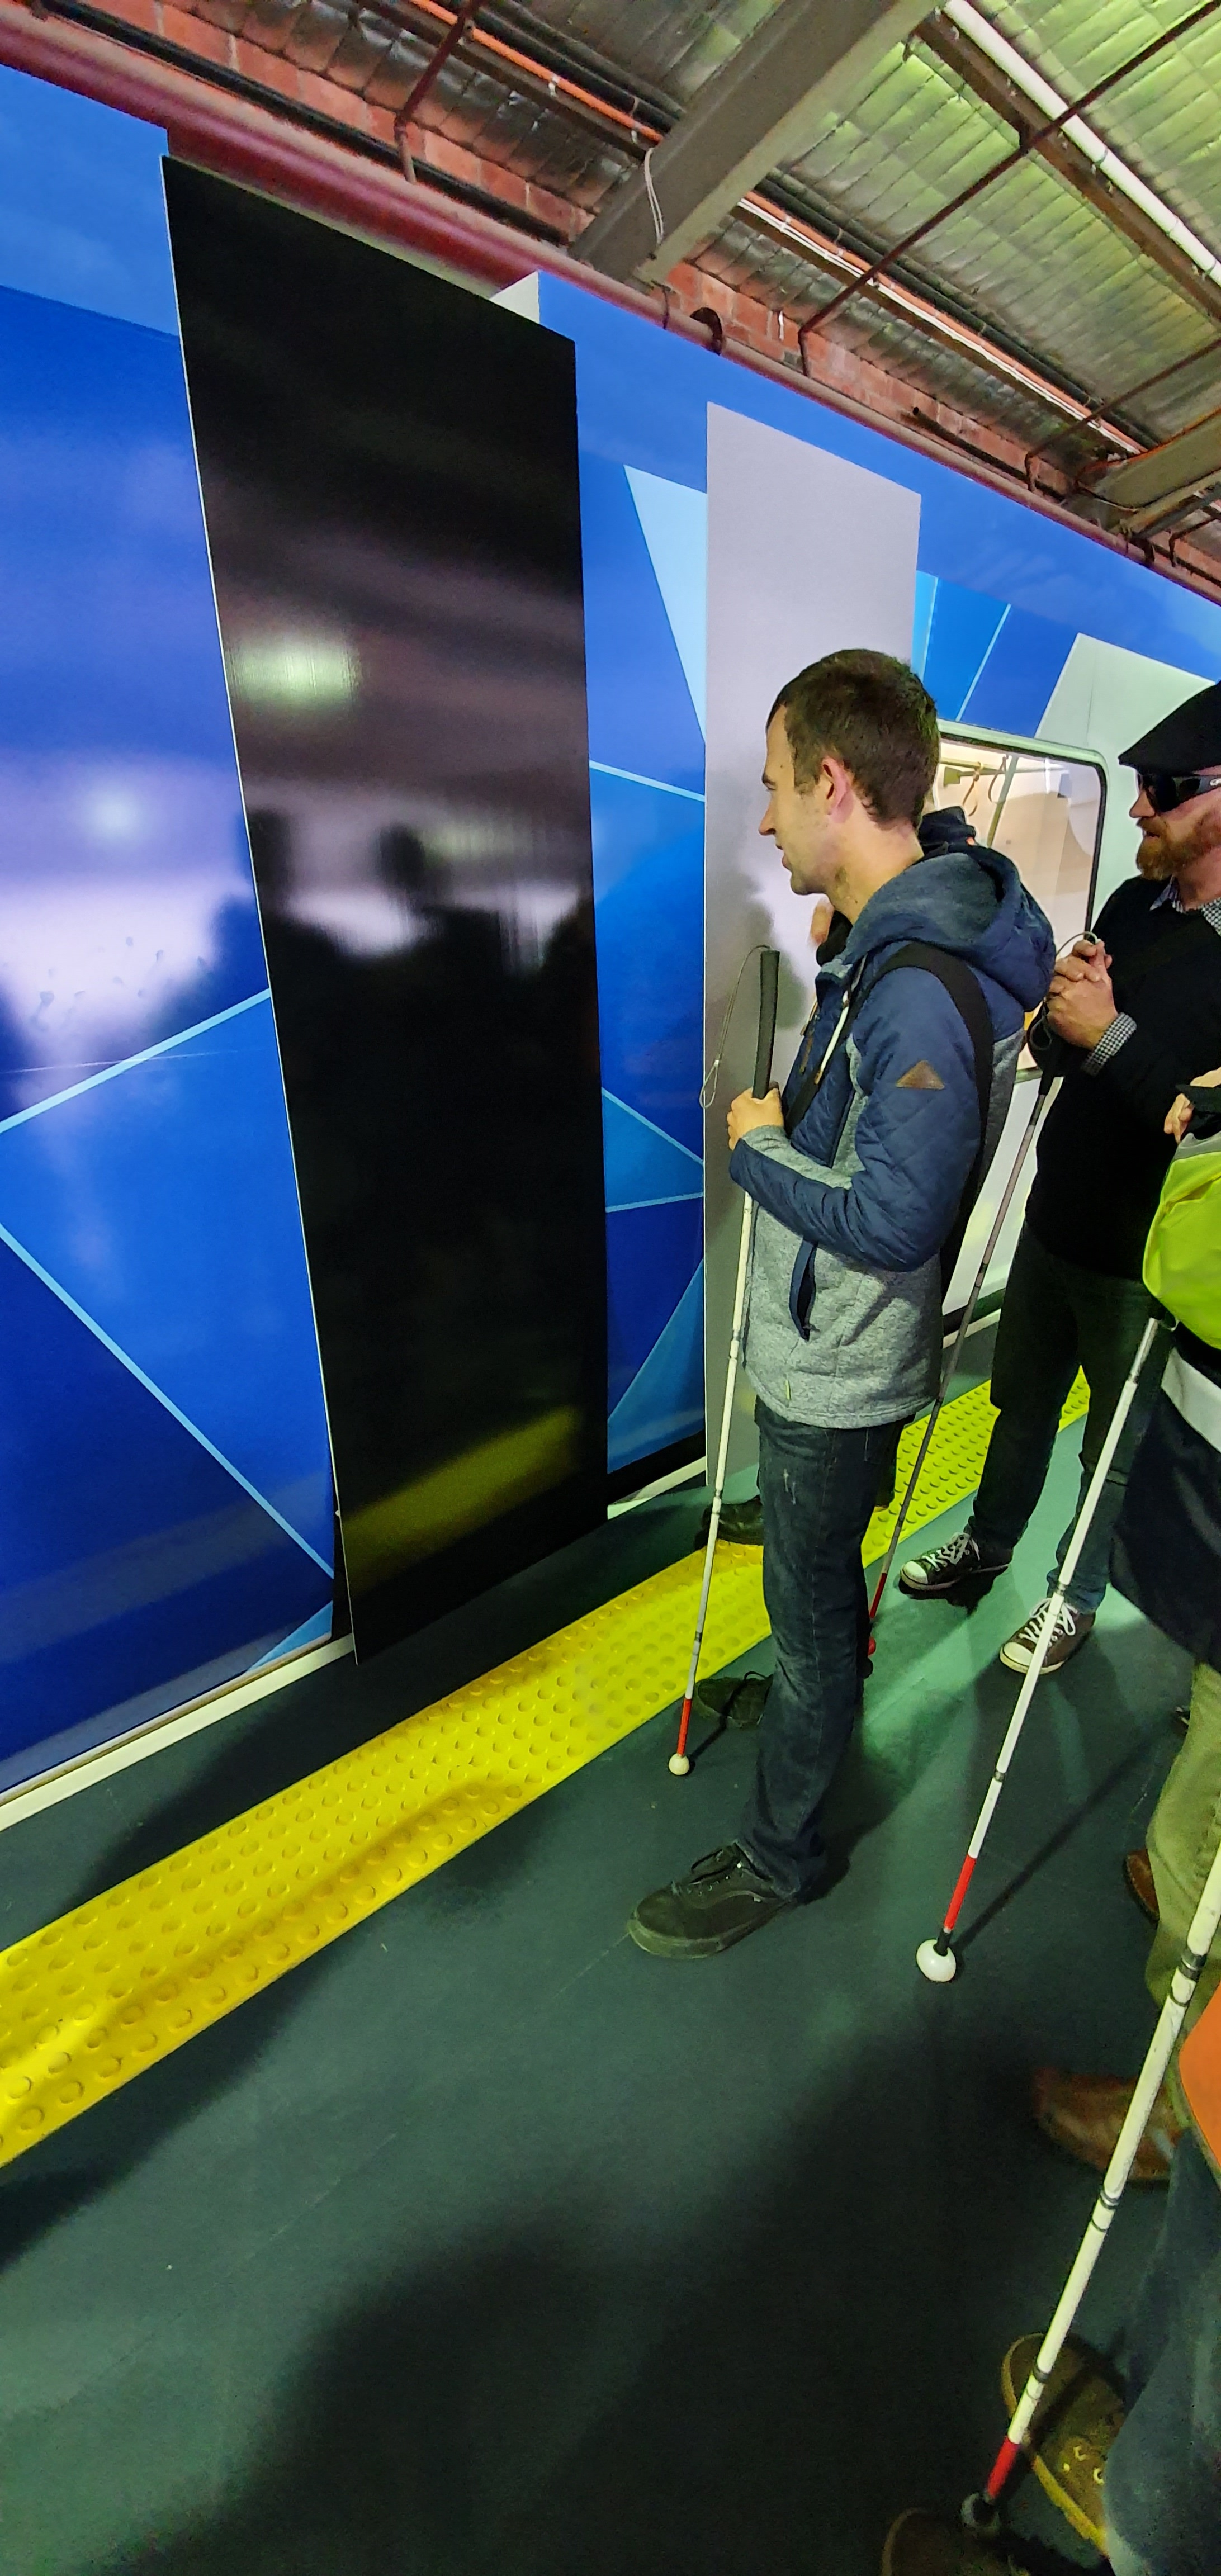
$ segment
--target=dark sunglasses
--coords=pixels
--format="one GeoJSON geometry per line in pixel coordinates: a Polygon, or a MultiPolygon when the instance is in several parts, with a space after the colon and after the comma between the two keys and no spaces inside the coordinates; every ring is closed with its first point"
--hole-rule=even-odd
{"type": "Polygon", "coordinates": [[[1139,788],[1155,811],[1162,815],[1199,795],[1221,784],[1221,773],[1214,772],[1175,774],[1160,770],[1143,770],[1137,772],[1139,788]]]}

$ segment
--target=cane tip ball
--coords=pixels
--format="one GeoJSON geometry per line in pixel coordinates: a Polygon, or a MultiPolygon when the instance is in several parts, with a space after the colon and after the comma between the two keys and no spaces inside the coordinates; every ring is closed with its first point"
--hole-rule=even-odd
{"type": "Polygon", "coordinates": [[[669,1771],[676,1776],[686,1776],[691,1768],[688,1755],[676,1753],[669,1760],[669,1771]]]}
{"type": "Polygon", "coordinates": [[[916,1954],[916,1963],[922,1975],[929,1981],[940,1984],[949,1983],[955,1978],[957,1971],[957,1962],[952,1948],[940,1949],[936,1941],[931,1938],[920,1945],[916,1954]]]}

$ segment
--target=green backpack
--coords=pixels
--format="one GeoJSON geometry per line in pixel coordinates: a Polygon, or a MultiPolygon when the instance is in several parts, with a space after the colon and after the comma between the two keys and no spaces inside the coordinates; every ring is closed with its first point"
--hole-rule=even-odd
{"type": "Polygon", "coordinates": [[[1221,1153],[1194,1153],[1171,1165],[1147,1241],[1142,1269],[1145,1285],[1167,1310],[1203,1342],[1221,1349],[1221,1153]]]}

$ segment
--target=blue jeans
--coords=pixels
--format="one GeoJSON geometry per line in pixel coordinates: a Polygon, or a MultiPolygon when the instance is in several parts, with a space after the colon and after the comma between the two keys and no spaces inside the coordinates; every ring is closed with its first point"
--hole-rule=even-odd
{"type": "Polygon", "coordinates": [[[842,1431],[783,1421],[759,1401],[756,1408],[760,1450],[759,1481],[764,1534],[763,1589],[774,1643],[775,1666],[761,1722],[753,1797],[737,1839],[762,1875],[785,1896],[813,1895],[827,1868],[818,1815],[853,1728],[868,1662],[868,1606],[860,1549],[880,1486],[893,1464],[901,1423],[842,1431]]]}
{"type": "MultiPolygon", "coordinates": [[[[990,1393],[1000,1413],[992,1433],[970,1523],[986,1563],[1007,1563],[1037,1504],[1047,1475],[1063,1404],[1080,1366],[1088,1382],[1090,1400],[1081,1447],[1080,1507],[1098,1459],[1112,1413],[1154,1303],[1142,1283],[1087,1270],[1047,1251],[1024,1225],[1009,1270],[994,1354],[990,1393]]],[[[1111,1541],[1133,1455],[1151,1415],[1166,1356],[1166,1338],[1160,1335],[1150,1355],[1066,1597],[1081,1611],[1096,1611],[1106,1591],[1111,1541]]],[[[1047,1580],[1049,1592],[1056,1585],[1072,1532],[1071,1521],[1060,1540],[1047,1580]]]]}
{"type": "Polygon", "coordinates": [[[1104,2498],[1109,2554],[1114,2576],[1213,2576],[1221,2567],[1221,2189],[1192,2132],[1187,2132],[1176,2151],[1162,2235],[1141,2288],[1129,2336],[1128,2413],[1106,2464],[1104,2498]]]}

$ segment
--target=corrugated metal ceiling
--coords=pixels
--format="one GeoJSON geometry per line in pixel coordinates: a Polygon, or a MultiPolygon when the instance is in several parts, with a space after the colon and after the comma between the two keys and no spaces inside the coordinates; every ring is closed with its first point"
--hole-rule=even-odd
{"type": "MultiPolygon", "coordinates": [[[[591,212],[638,162],[648,139],[622,123],[625,111],[662,132],[690,106],[704,83],[769,14],[777,0],[530,0],[503,0],[479,10],[478,30],[535,62],[533,73],[469,38],[441,73],[420,112],[421,122],[507,172],[591,212]],[[590,93],[585,105],[552,93],[548,76],[564,71],[590,93]]],[[[1130,389],[1221,335],[1188,291],[1046,161],[1033,152],[903,258],[898,277],[1101,412],[1111,410],[1130,389]]],[[[884,255],[1014,147],[1014,129],[919,32],[834,105],[797,162],[761,183],[772,200],[871,260],[884,255]]],[[[1089,124],[1207,244],[1221,254],[1221,9],[1091,107],[1089,124]]],[[[400,106],[445,30],[446,16],[408,0],[345,8],[333,0],[193,0],[196,12],[390,109],[400,106]]],[[[831,321],[830,333],[930,397],[1036,446],[1058,430],[1055,410],[972,355],[862,293],[831,321]]],[[[991,23],[1071,101],[1187,14],[1187,0],[987,0],[991,23]]],[[[699,264],[799,321],[828,303],[845,278],[739,209],[699,256],[699,264]]],[[[1155,443],[1221,401],[1221,353],[1211,352],[1111,413],[1143,443],[1155,443]]]]}

